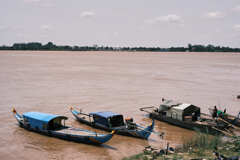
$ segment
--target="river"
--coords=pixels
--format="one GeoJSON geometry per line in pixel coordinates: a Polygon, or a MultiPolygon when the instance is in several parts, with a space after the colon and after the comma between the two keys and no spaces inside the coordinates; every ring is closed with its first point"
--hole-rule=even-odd
{"type": "Polygon", "coordinates": [[[107,143],[101,146],[96,146],[70,142],[33,133],[18,127],[17,123],[11,112],[14,106],[19,113],[31,111],[36,111],[64,115],[69,117],[67,124],[96,131],[100,131],[78,123],[73,117],[69,111],[70,106],[81,108],[84,112],[101,111],[111,111],[120,113],[127,117],[133,117],[135,121],[143,125],[149,125],[151,122],[139,108],[144,106],[159,105],[162,97],[188,103],[192,103],[201,107],[202,112],[208,113],[208,107],[216,105],[221,106],[222,109],[227,108],[227,112],[236,115],[240,110],[240,100],[236,100],[236,96],[240,94],[240,54],[234,53],[166,53],[140,52],[81,52],[59,51],[0,51],[0,160],[20,159],[29,160],[55,159],[53,160],[70,159],[98,159],[115,160],[138,153],[143,150],[144,146],[151,145],[159,148],[165,146],[169,142],[171,146],[177,146],[192,136],[194,132],[160,122],[156,122],[155,132],[166,132],[163,139],[153,133],[148,141],[125,136],[115,135],[113,139],[107,143]]]}

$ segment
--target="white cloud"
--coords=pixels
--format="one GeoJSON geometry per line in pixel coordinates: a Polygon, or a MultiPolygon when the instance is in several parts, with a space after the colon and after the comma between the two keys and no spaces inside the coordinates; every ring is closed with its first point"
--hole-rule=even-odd
{"type": "Polygon", "coordinates": [[[119,35],[119,32],[116,31],[112,34],[116,37],[120,36],[119,35]]]}
{"type": "Polygon", "coordinates": [[[169,15],[161,17],[158,18],[159,21],[163,21],[173,23],[177,23],[182,22],[182,21],[181,17],[173,14],[174,15],[169,15]]]}
{"type": "Polygon", "coordinates": [[[225,16],[222,12],[216,11],[212,12],[208,12],[205,16],[210,19],[220,19],[224,17],[225,16]]]}
{"type": "Polygon", "coordinates": [[[15,26],[11,27],[13,26],[0,25],[0,31],[12,31],[19,30],[22,28],[15,26]]]}
{"type": "Polygon", "coordinates": [[[55,7],[53,6],[55,5],[50,2],[47,2],[45,3],[40,3],[39,6],[45,8],[55,7]]]}
{"type": "Polygon", "coordinates": [[[24,2],[28,3],[32,3],[39,2],[42,0],[24,0],[24,2]]]}
{"type": "Polygon", "coordinates": [[[25,2],[27,4],[31,5],[35,5],[39,7],[47,8],[54,7],[55,6],[52,1],[46,0],[23,0],[23,2],[25,2]]]}
{"type": "Polygon", "coordinates": [[[237,12],[240,12],[240,5],[239,5],[235,7],[232,9],[237,12]]]}
{"type": "Polygon", "coordinates": [[[236,24],[238,25],[234,25],[233,28],[235,31],[240,31],[240,24],[236,24]]]}
{"type": "Polygon", "coordinates": [[[45,38],[50,37],[48,35],[44,34],[40,35],[41,38],[45,38]]]}
{"type": "Polygon", "coordinates": [[[85,11],[81,13],[81,17],[84,18],[89,18],[95,16],[95,13],[91,11],[85,11]]]}
{"type": "Polygon", "coordinates": [[[49,25],[41,25],[40,29],[41,27],[41,30],[48,31],[52,29],[53,28],[49,25]]]}
{"type": "Polygon", "coordinates": [[[160,22],[175,23],[179,23],[177,24],[183,23],[183,19],[179,16],[174,14],[168,14],[170,15],[157,17],[153,19],[146,20],[145,23],[154,24],[160,22]]]}
{"type": "Polygon", "coordinates": [[[4,31],[5,30],[9,28],[5,26],[4,26],[0,26],[0,31],[4,31]]]}
{"type": "Polygon", "coordinates": [[[17,33],[16,36],[22,38],[24,37],[24,34],[22,33],[17,33]]]}

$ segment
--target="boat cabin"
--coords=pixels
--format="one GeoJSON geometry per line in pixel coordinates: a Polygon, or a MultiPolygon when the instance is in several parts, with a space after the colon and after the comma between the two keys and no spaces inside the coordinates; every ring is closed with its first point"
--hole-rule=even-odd
{"type": "Polygon", "coordinates": [[[28,112],[23,114],[24,123],[27,123],[29,127],[38,130],[57,130],[63,128],[61,127],[65,127],[65,120],[67,120],[67,117],[63,116],[61,116],[50,114],[43,113],[37,112],[28,112]]]}
{"type": "Polygon", "coordinates": [[[172,101],[166,101],[166,102],[160,105],[159,110],[163,115],[170,118],[175,119],[182,121],[197,121],[200,116],[200,108],[191,104],[181,103],[176,102],[172,101]]]}
{"type": "Polygon", "coordinates": [[[109,128],[115,127],[124,126],[124,122],[123,115],[111,112],[93,112],[89,114],[92,116],[93,116],[94,123],[98,123],[105,126],[109,128]]]}

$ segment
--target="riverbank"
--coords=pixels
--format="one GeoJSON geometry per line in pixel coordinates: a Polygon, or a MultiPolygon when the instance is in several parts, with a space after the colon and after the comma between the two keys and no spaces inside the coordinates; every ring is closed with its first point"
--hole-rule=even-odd
{"type": "Polygon", "coordinates": [[[175,149],[170,148],[172,147],[166,147],[169,149],[159,149],[153,148],[149,146],[144,148],[143,152],[133,156],[127,158],[123,158],[123,160],[143,160],[154,159],[159,160],[174,159],[178,160],[181,159],[188,160],[193,159],[198,160],[205,159],[212,160],[217,158],[221,159],[239,160],[240,158],[240,136],[230,137],[232,138],[220,137],[214,137],[206,134],[198,133],[196,136],[191,139],[187,141],[181,146],[175,149]]]}

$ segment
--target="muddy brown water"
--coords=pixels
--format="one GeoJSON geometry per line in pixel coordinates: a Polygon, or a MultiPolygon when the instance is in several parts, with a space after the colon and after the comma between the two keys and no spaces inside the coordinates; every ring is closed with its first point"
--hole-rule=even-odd
{"type": "Polygon", "coordinates": [[[208,106],[221,105],[222,109],[226,107],[228,112],[235,114],[240,110],[240,101],[236,99],[236,95],[240,94],[240,54],[232,53],[172,53],[128,52],[78,52],[14,51],[0,51],[0,160],[19,159],[42,159],[100,159],[113,160],[118,159],[138,153],[147,145],[152,145],[159,148],[165,146],[168,141],[173,147],[180,144],[186,139],[190,138],[195,132],[172,126],[161,122],[156,122],[155,132],[165,132],[165,136],[163,140],[158,136],[153,134],[148,141],[124,136],[115,135],[113,139],[107,143],[101,146],[95,146],[71,142],[53,138],[26,131],[18,126],[16,121],[11,112],[13,106],[21,113],[31,111],[37,111],[64,115],[70,117],[66,124],[97,131],[75,121],[69,111],[69,106],[75,106],[87,112],[98,111],[111,111],[121,113],[128,117],[133,117],[136,121],[143,125],[148,125],[151,121],[145,117],[143,113],[139,111],[139,107],[155,105],[158,105],[163,97],[201,106],[202,112],[208,113],[208,106]]]}

